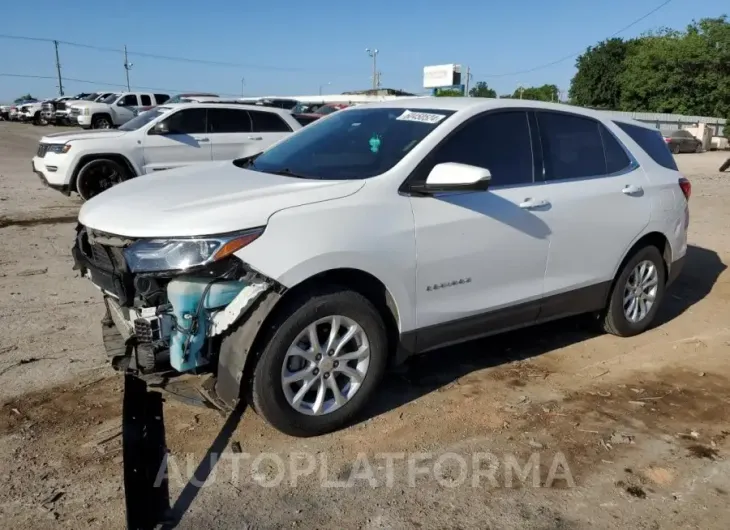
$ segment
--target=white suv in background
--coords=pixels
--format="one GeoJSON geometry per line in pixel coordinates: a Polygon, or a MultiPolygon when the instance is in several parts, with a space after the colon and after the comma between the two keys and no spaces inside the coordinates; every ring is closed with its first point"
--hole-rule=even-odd
{"type": "Polygon", "coordinates": [[[287,111],[238,104],[186,103],[159,106],[132,119],[118,129],[83,132],[65,132],[48,135],[42,138],[32,163],[34,172],[49,186],[65,193],[76,192],[85,200],[118,183],[139,175],[198,163],[234,159],[257,154],[302,126],[287,111]]]}
{"type": "Polygon", "coordinates": [[[605,113],[564,105],[508,99],[460,98],[416,98],[343,109],[300,130],[254,158],[172,171],[123,183],[83,205],[73,254],[77,265],[103,293],[107,308],[104,336],[118,367],[128,366],[142,373],[173,369],[184,372],[212,367],[215,385],[209,395],[223,406],[234,407],[241,397],[251,396],[256,411],[281,431],[299,436],[320,434],[344,426],[374,395],[388,363],[416,353],[575,314],[593,313],[606,331],[623,337],[641,333],[654,323],[667,286],[680,273],[687,248],[689,182],[680,173],[659,132],[643,124],[605,113]]]}
{"type": "Polygon", "coordinates": [[[112,94],[100,101],[75,103],[69,114],[69,119],[84,128],[101,129],[107,129],[120,126],[132,119],[135,115],[134,111],[139,107],[159,105],[170,99],[168,94],[139,93],[134,92],[130,93],[112,94]]]}

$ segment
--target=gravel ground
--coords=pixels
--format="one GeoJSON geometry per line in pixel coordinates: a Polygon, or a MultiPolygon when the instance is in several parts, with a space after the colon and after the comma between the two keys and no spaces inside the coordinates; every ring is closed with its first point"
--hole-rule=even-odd
{"type": "MultiPolygon", "coordinates": [[[[657,327],[631,340],[596,334],[579,318],[463,345],[415,359],[387,378],[379,397],[362,422],[340,432],[313,439],[292,439],[273,431],[248,409],[239,421],[227,421],[215,412],[167,400],[164,412],[169,459],[170,501],[181,518],[178,528],[532,528],[536,529],[671,528],[725,529],[730,486],[730,422],[726,411],[730,402],[730,276],[725,265],[730,258],[730,174],[716,172],[727,153],[678,155],[679,168],[693,183],[688,261],[684,274],[667,295],[657,327]],[[206,453],[225,446],[224,458],[206,474],[206,453]],[[208,482],[189,480],[197,467],[208,482]]],[[[7,528],[124,528],[120,433],[121,382],[105,364],[98,324],[102,308],[97,291],[74,273],[69,251],[79,202],[43,187],[30,170],[30,159],[45,128],[1,122],[0,127],[0,326],[0,477],[0,526],[7,528]]]]}

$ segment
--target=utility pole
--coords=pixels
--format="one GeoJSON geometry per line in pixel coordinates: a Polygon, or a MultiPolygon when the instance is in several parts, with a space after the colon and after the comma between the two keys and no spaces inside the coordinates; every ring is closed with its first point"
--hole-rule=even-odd
{"type": "Polygon", "coordinates": [[[241,97],[245,96],[244,95],[245,78],[243,76],[241,79],[241,97]]]}
{"type": "Polygon", "coordinates": [[[59,56],[58,41],[55,40],[53,41],[55,49],[56,64],[58,80],[59,94],[60,96],[64,96],[64,91],[62,81],[60,61],[59,56]]]}
{"type": "Polygon", "coordinates": [[[131,91],[129,77],[129,71],[133,66],[134,65],[128,62],[127,48],[125,44],[124,49],[124,65],[126,77],[127,91],[131,91]]]}
{"type": "Polygon", "coordinates": [[[465,89],[465,96],[469,96],[469,87],[471,75],[469,66],[468,65],[466,70],[465,89]]]}
{"type": "Polygon", "coordinates": [[[376,49],[365,48],[366,53],[373,59],[372,74],[373,89],[377,90],[379,83],[379,75],[377,71],[377,56],[380,50],[376,49]]]}

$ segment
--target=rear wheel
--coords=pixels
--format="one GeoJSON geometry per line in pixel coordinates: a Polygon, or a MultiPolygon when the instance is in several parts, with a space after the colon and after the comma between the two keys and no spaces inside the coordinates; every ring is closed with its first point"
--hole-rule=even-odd
{"type": "Polygon", "coordinates": [[[276,429],[293,436],[313,436],[333,431],[347,424],[371,398],[384,373],[387,362],[387,341],[385,324],[375,308],[364,296],[350,290],[332,288],[291,302],[270,327],[268,337],[254,370],[251,391],[254,408],[276,429]]]}
{"type": "Polygon", "coordinates": [[[702,145],[701,143],[698,143],[695,149],[695,153],[702,153],[703,150],[702,145]]]}
{"type": "Polygon", "coordinates": [[[671,150],[673,154],[679,154],[681,150],[680,147],[679,143],[672,145],[671,150]]]}
{"type": "Polygon", "coordinates": [[[639,334],[646,330],[653,322],[664,294],[666,279],[666,273],[663,259],[659,249],[654,246],[647,246],[637,251],[626,263],[619,273],[614,285],[608,305],[603,320],[603,327],[606,332],[619,336],[627,337],[639,334]]]}
{"type": "Polygon", "coordinates": [[[89,162],[82,167],[78,174],[76,181],[76,191],[85,202],[102,192],[130,178],[129,170],[113,160],[107,159],[97,159],[89,162]]]}

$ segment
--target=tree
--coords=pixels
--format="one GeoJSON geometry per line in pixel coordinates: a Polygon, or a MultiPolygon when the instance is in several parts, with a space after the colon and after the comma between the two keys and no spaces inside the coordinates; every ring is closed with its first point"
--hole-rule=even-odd
{"type": "Polygon", "coordinates": [[[553,84],[546,84],[539,87],[529,87],[517,88],[511,97],[517,99],[522,99],[542,101],[550,101],[559,102],[559,90],[557,86],[553,84]]]}
{"type": "Polygon", "coordinates": [[[22,102],[27,100],[34,99],[32,95],[29,93],[25,95],[15,99],[14,102],[15,104],[22,103],[22,102]]]}
{"type": "Polygon", "coordinates": [[[691,23],[683,31],[666,29],[646,34],[634,40],[609,39],[586,51],[576,62],[577,72],[571,83],[570,98],[574,104],[617,110],[669,113],[690,115],[723,116],[730,114],[730,23],[726,16],[715,18],[707,18],[691,23]]]}
{"type": "Polygon", "coordinates": [[[460,90],[450,89],[446,89],[444,90],[438,90],[435,95],[438,97],[459,97],[463,96],[463,94],[460,90]]]}
{"type": "Polygon", "coordinates": [[[607,109],[616,109],[620,108],[621,91],[620,75],[624,67],[624,63],[629,50],[635,41],[625,41],[619,38],[614,38],[602,42],[594,47],[589,47],[584,54],[580,55],[576,61],[577,72],[571,82],[569,97],[572,103],[583,106],[607,109]]]}
{"type": "Polygon", "coordinates": [[[473,97],[496,98],[497,94],[495,90],[488,87],[487,83],[483,81],[478,81],[469,91],[469,96],[473,97]]]}

